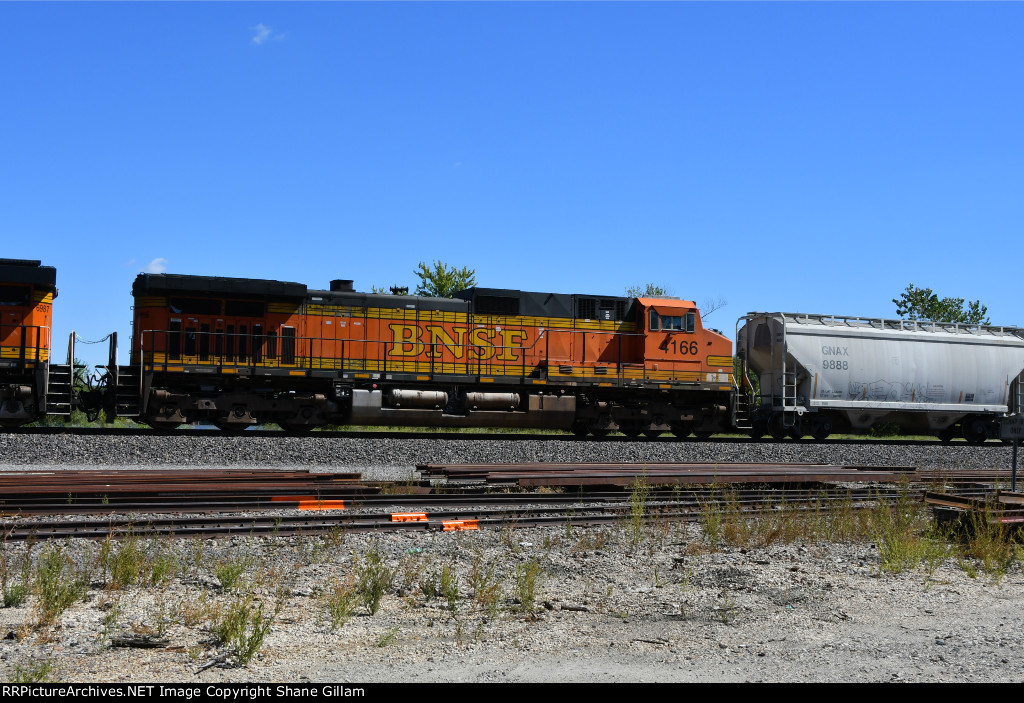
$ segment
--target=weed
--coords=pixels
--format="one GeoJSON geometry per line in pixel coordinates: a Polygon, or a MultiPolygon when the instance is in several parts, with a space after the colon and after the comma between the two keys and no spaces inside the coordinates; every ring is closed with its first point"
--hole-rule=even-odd
{"type": "Polygon", "coordinates": [[[709,546],[712,550],[717,549],[718,544],[722,539],[724,519],[721,506],[713,496],[711,499],[700,501],[700,523],[709,546]]]}
{"type": "Polygon", "coordinates": [[[515,574],[515,596],[519,604],[518,609],[522,612],[532,612],[535,607],[538,581],[543,572],[535,558],[525,563],[517,564],[515,574]]]}
{"type": "Polygon", "coordinates": [[[441,593],[447,601],[450,612],[454,616],[458,607],[459,593],[459,580],[453,566],[447,564],[443,564],[440,579],[440,589],[441,593]]]}
{"type": "Polygon", "coordinates": [[[724,589],[721,594],[721,605],[715,607],[715,611],[719,619],[723,624],[728,625],[735,619],[737,612],[737,608],[735,602],[724,589]]]}
{"type": "Polygon", "coordinates": [[[147,563],[147,557],[140,539],[130,532],[121,539],[115,551],[113,546],[114,542],[111,536],[106,539],[101,548],[101,559],[105,574],[109,574],[108,587],[114,590],[121,590],[140,582],[147,563]]]}
{"type": "Polygon", "coordinates": [[[100,637],[104,642],[109,642],[117,629],[122,610],[120,602],[115,600],[107,604],[106,611],[103,618],[103,628],[100,637]]]}
{"type": "Polygon", "coordinates": [[[385,592],[392,587],[395,576],[395,570],[386,566],[377,546],[373,545],[361,560],[357,560],[356,571],[358,579],[357,590],[363,603],[373,616],[379,609],[382,598],[385,592]]]}
{"type": "Polygon", "coordinates": [[[478,553],[475,558],[470,571],[470,584],[473,594],[474,601],[484,609],[490,617],[496,617],[498,605],[502,596],[502,586],[500,580],[495,577],[495,564],[492,562],[485,564],[482,555],[478,553]]]}
{"type": "Polygon", "coordinates": [[[23,584],[15,584],[4,588],[3,593],[3,607],[18,607],[24,603],[27,598],[28,592],[28,587],[23,584]]]}
{"type": "Polygon", "coordinates": [[[630,501],[630,535],[634,547],[643,539],[644,529],[647,510],[647,505],[652,488],[644,476],[636,476],[631,486],[630,501]]]}
{"type": "Polygon", "coordinates": [[[47,659],[42,661],[32,661],[23,665],[17,665],[11,678],[9,683],[22,684],[46,682],[51,681],[51,677],[55,671],[55,667],[51,659],[47,659]]]}
{"type": "Polygon", "coordinates": [[[345,581],[336,580],[323,597],[327,612],[330,619],[332,632],[342,627],[353,614],[359,599],[359,595],[354,575],[350,575],[345,581]]]}
{"type": "Polygon", "coordinates": [[[226,591],[234,590],[239,584],[240,578],[249,566],[249,559],[240,559],[234,560],[229,558],[225,558],[216,564],[214,570],[222,589],[226,591]]]}
{"type": "Polygon", "coordinates": [[[252,660],[262,647],[264,641],[272,626],[276,613],[267,615],[262,602],[254,603],[252,595],[248,594],[230,605],[225,613],[217,619],[211,627],[211,631],[220,643],[228,647],[239,665],[245,666],[252,660]]]}
{"type": "Polygon", "coordinates": [[[427,563],[427,559],[415,553],[410,553],[404,557],[400,565],[399,584],[401,591],[407,591],[411,589],[414,584],[419,584],[423,578],[423,572],[427,563]]]}
{"type": "Polygon", "coordinates": [[[1004,523],[988,520],[987,511],[976,511],[971,513],[966,542],[963,547],[964,558],[976,560],[980,565],[980,570],[998,583],[1002,580],[1017,555],[1017,550],[1009,530],[1004,523]]]}
{"type": "Polygon", "coordinates": [[[880,559],[879,570],[899,573],[913,568],[921,562],[926,541],[919,535],[922,512],[921,504],[912,500],[905,482],[896,501],[891,507],[880,499],[872,510],[870,522],[875,541],[878,545],[880,559]]]}
{"type": "Polygon", "coordinates": [[[204,590],[195,597],[186,597],[177,603],[178,612],[183,624],[188,627],[192,627],[218,613],[218,608],[210,603],[208,592],[204,590]]]}
{"type": "Polygon", "coordinates": [[[166,583],[178,573],[179,569],[179,564],[177,556],[172,553],[160,550],[152,560],[149,580],[151,586],[160,586],[166,583]]]}
{"type": "Polygon", "coordinates": [[[51,623],[73,603],[83,598],[88,589],[88,580],[80,574],[76,574],[70,560],[59,547],[47,546],[40,555],[36,571],[36,588],[40,598],[41,623],[46,624],[51,623]]]}
{"type": "Polygon", "coordinates": [[[398,636],[399,626],[395,626],[390,628],[380,635],[377,642],[377,648],[384,648],[397,642],[398,636]]]}

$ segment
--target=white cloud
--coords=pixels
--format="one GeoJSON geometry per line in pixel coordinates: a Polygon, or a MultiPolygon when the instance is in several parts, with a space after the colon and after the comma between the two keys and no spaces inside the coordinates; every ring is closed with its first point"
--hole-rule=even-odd
{"type": "Polygon", "coordinates": [[[146,273],[162,273],[166,271],[167,260],[164,258],[156,258],[149,263],[143,270],[146,273]]]}
{"type": "Polygon", "coordinates": [[[249,28],[257,33],[255,35],[252,39],[252,43],[259,45],[266,41],[271,36],[272,29],[260,23],[254,27],[249,28]]]}

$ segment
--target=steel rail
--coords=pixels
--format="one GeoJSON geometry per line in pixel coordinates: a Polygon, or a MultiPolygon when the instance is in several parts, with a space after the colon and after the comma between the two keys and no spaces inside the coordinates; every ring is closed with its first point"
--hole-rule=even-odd
{"type": "Polygon", "coordinates": [[[2,429],[7,434],[107,436],[221,437],[229,440],[241,437],[288,438],[299,440],[310,438],[369,439],[373,438],[422,440],[427,439],[447,439],[457,441],[519,441],[526,440],[582,443],[595,442],[613,442],[673,443],[684,442],[722,444],[756,444],[792,446],[824,444],[845,445],[932,446],[946,446],[995,448],[1005,446],[998,440],[987,441],[979,445],[971,445],[959,438],[946,443],[936,439],[839,438],[819,441],[808,438],[801,439],[767,440],[734,435],[712,437],[703,440],[692,437],[678,438],[668,433],[664,436],[654,438],[645,436],[634,438],[618,435],[600,437],[580,437],[567,433],[483,432],[451,431],[445,432],[430,430],[426,431],[382,429],[378,430],[317,430],[311,435],[290,435],[282,430],[247,430],[240,433],[224,433],[215,428],[187,428],[172,430],[159,430],[148,428],[95,427],[21,427],[2,429]]]}

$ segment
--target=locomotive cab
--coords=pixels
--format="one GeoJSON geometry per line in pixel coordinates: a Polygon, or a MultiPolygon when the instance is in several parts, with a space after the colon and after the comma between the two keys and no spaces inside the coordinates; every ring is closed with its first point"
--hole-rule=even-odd
{"type": "Polygon", "coordinates": [[[50,364],[51,346],[52,304],[57,295],[55,268],[41,265],[37,260],[0,259],[0,427],[14,427],[42,418],[46,413],[68,415],[72,409],[71,366],[50,364]]]}

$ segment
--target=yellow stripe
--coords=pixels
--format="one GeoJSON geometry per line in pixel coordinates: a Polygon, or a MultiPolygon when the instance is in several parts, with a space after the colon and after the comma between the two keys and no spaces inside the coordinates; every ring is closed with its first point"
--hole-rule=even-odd
{"type": "Polygon", "coordinates": [[[267,304],[267,312],[291,314],[299,312],[300,306],[294,303],[274,303],[272,302],[267,304]]]}
{"type": "Polygon", "coordinates": [[[733,363],[733,357],[729,356],[718,356],[712,355],[707,357],[707,363],[709,366],[724,367],[732,367],[733,363]]]}
{"type": "MultiPolygon", "coordinates": [[[[379,320],[408,322],[413,321],[422,323],[443,322],[469,324],[470,319],[468,313],[432,310],[418,310],[403,308],[381,308],[377,307],[365,308],[308,303],[301,309],[305,314],[317,316],[353,317],[379,320]]],[[[635,332],[637,328],[635,322],[588,320],[549,317],[484,315],[473,315],[472,324],[485,326],[522,327],[535,327],[552,328],[568,331],[588,330],[627,333],[635,332]]]]}
{"type": "MultiPolygon", "coordinates": [[[[46,348],[38,349],[34,347],[25,347],[24,356],[25,360],[42,361],[48,361],[50,358],[50,350],[46,348]]],[[[4,346],[0,348],[0,358],[11,359],[18,359],[22,358],[21,347],[11,346],[4,346]]]]}

